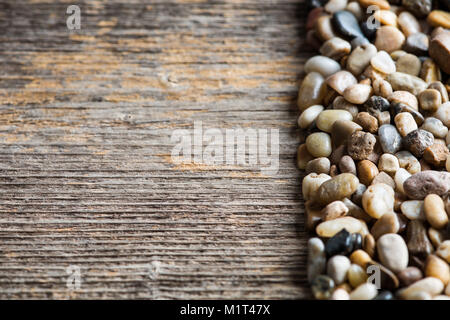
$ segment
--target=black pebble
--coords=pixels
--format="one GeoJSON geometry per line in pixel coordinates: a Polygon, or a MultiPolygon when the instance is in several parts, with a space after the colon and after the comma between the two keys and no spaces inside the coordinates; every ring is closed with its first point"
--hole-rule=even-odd
{"type": "Polygon", "coordinates": [[[375,116],[380,112],[388,111],[390,107],[390,104],[388,100],[380,96],[372,96],[363,106],[363,111],[365,111],[374,116],[375,116]]]}
{"type": "Polygon", "coordinates": [[[362,235],[358,233],[353,233],[352,236],[352,251],[356,251],[357,250],[362,249],[362,241],[363,243],[362,235]]]}
{"type": "Polygon", "coordinates": [[[336,255],[347,255],[353,251],[353,239],[351,234],[345,229],[343,229],[327,241],[325,247],[325,251],[328,257],[336,255]]]}
{"type": "Polygon", "coordinates": [[[369,40],[373,40],[375,38],[377,29],[376,28],[372,28],[368,25],[367,21],[363,21],[362,23],[361,21],[361,29],[364,34],[369,40]]]}
{"type": "Polygon", "coordinates": [[[351,12],[343,10],[345,11],[339,11],[334,14],[332,20],[333,25],[336,31],[337,31],[342,35],[347,38],[352,39],[358,37],[366,38],[365,37],[359,26],[358,22],[355,16],[351,12]]]}

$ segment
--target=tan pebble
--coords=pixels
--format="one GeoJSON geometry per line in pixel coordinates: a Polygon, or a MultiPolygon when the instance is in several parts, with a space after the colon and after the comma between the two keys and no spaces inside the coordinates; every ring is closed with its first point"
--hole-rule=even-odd
{"type": "Polygon", "coordinates": [[[396,28],[391,26],[381,26],[377,31],[376,35],[375,44],[378,50],[382,50],[389,53],[400,49],[404,43],[406,39],[402,32],[396,28]]]}
{"type": "Polygon", "coordinates": [[[404,194],[405,192],[403,186],[404,183],[411,175],[407,170],[403,168],[399,168],[396,173],[394,179],[396,186],[396,190],[397,190],[404,194]]]}
{"type": "Polygon", "coordinates": [[[324,97],[327,92],[327,88],[324,77],[320,74],[316,72],[310,72],[304,79],[301,85],[299,90],[297,104],[300,111],[303,111],[309,107],[313,105],[320,105],[324,97]]]}
{"type": "Polygon", "coordinates": [[[331,296],[331,300],[350,300],[350,297],[348,292],[344,289],[339,288],[339,289],[334,290],[334,291],[331,296]]]}
{"type": "Polygon", "coordinates": [[[381,156],[378,163],[378,169],[387,173],[393,176],[397,171],[400,168],[398,159],[394,155],[385,153],[385,154],[381,155],[381,156]]]}
{"type": "Polygon", "coordinates": [[[342,95],[345,90],[346,89],[350,86],[351,86],[357,83],[357,81],[355,77],[350,72],[346,71],[340,71],[330,76],[326,79],[326,83],[337,92],[342,95]]]}
{"type": "Polygon", "coordinates": [[[316,124],[319,129],[326,132],[331,133],[333,124],[338,120],[347,120],[351,121],[353,117],[352,116],[348,111],[342,110],[323,110],[319,115],[316,120],[316,124]]]}
{"type": "Polygon", "coordinates": [[[426,260],[425,267],[425,276],[428,277],[433,277],[438,279],[441,280],[444,285],[448,285],[450,278],[450,268],[448,263],[440,258],[434,255],[429,255],[426,260]]]}
{"type": "Polygon", "coordinates": [[[315,157],[328,157],[332,151],[331,138],[329,134],[322,132],[317,132],[309,135],[306,140],[306,146],[310,154],[315,157]]]}
{"type": "Polygon", "coordinates": [[[424,200],[407,200],[409,201],[404,201],[401,205],[401,212],[410,220],[425,220],[424,204],[424,200]]]}
{"type": "Polygon", "coordinates": [[[438,248],[437,247],[436,253],[438,256],[450,263],[450,240],[445,240],[447,241],[442,242],[438,248]]]}
{"type": "Polygon", "coordinates": [[[367,223],[371,221],[372,219],[371,217],[367,215],[362,208],[357,205],[347,198],[345,198],[342,200],[349,210],[349,211],[348,215],[363,221],[367,223]]]}
{"type": "Polygon", "coordinates": [[[337,72],[341,69],[340,65],[334,60],[324,56],[314,56],[310,58],[305,62],[304,69],[306,73],[317,72],[321,74],[325,78],[337,72]]]}
{"type": "Polygon", "coordinates": [[[358,21],[362,21],[362,20],[364,17],[364,12],[362,8],[358,2],[357,1],[353,1],[348,3],[346,9],[344,9],[352,13],[356,17],[358,21]]]}
{"type": "Polygon", "coordinates": [[[422,65],[420,73],[420,78],[424,80],[425,82],[430,83],[436,82],[441,80],[442,76],[440,69],[436,63],[432,60],[432,59],[428,58],[422,63],[422,65]]]}
{"type": "Polygon", "coordinates": [[[364,131],[367,131],[371,133],[377,133],[378,131],[378,120],[367,112],[359,112],[356,117],[354,121],[362,127],[364,131]]]}
{"type": "Polygon", "coordinates": [[[406,169],[410,174],[414,174],[420,172],[421,170],[421,166],[419,160],[412,154],[408,151],[400,151],[395,154],[399,161],[400,167],[406,169]]]}
{"type": "Polygon", "coordinates": [[[435,248],[439,247],[441,243],[445,240],[445,231],[443,230],[437,230],[431,227],[428,230],[428,236],[430,240],[435,248]]]}
{"type": "Polygon", "coordinates": [[[354,49],[351,53],[347,61],[347,69],[355,75],[361,74],[364,70],[370,63],[371,58],[377,54],[377,48],[373,45],[368,43],[354,49]]]}
{"type": "Polygon", "coordinates": [[[307,174],[312,173],[318,173],[318,174],[322,173],[329,174],[331,165],[329,159],[324,157],[320,157],[309,161],[306,166],[306,172],[307,174]]]}
{"type": "Polygon", "coordinates": [[[313,198],[316,194],[319,188],[322,184],[324,182],[331,179],[330,175],[324,174],[311,173],[309,174],[303,178],[302,185],[302,189],[303,199],[305,200],[309,200],[313,198]]]}
{"type": "Polygon", "coordinates": [[[351,173],[355,175],[357,175],[356,166],[354,161],[350,156],[346,155],[344,156],[343,156],[339,162],[339,166],[340,172],[345,173],[351,173]]]}
{"type": "Polygon", "coordinates": [[[402,31],[406,37],[407,37],[412,34],[416,33],[421,32],[421,28],[419,23],[415,17],[414,15],[407,11],[404,11],[399,14],[397,21],[402,31]]]}
{"type": "Polygon", "coordinates": [[[388,213],[383,215],[382,215],[380,219],[377,220],[371,229],[370,232],[377,241],[381,236],[391,233],[396,233],[398,232],[400,227],[399,222],[395,214],[393,213],[388,213]]]}
{"type": "Polygon", "coordinates": [[[442,82],[438,81],[433,81],[435,82],[430,83],[428,87],[428,89],[434,89],[439,91],[441,95],[442,101],[442,103],[445,103],[449,101],[449,98],[446,87],[444,86],[442,82]]]}
{"type": "Polygon", "coordinates": [[[321,185],[316,194],[316,200],[318,204],[325,205],[333,201],[338,200],[349,197],[355,192],[359,184],[359,179],[354,175],[350,173],[343,173],[334,177],[330,180],[326,181],[321,185]]]}
{"type": "Polygon", "coordinates": [[[349,210],[346,206],[342,201],[337,200],[330,203],[322,210],[322,216],[324,221],[332,220],[338,218],[345,216],[346,216],[349,211],[349,210]]]}
{"type": "Polygon", "coordinates": [[[343,96],[337,96],[333,101],[332,108],[338,110],[345,110],[351,113],[353,117],[356,117],[359,111],[357,106],[346,101],[343,96]]]}
{"type": "Polygon", "coordinates": [[[419,76],[421,69],[422,64],[419,58],[416,56],[412,54],[405,54],[396,61],[395,65],[398,72],[401,72],[413,75],[414,76],[419,76]]]}
{"type": "Polygon", "coordinates": [[[430,194],[425,197],[424,202],[424,207],[425,215],[427,220],[433,228],[438,229],[438,230],[443,228],[447,225],[449,220],[445,208],[444,203],[441,197],[435,194],[430,194]]]}
{"type": "Polygon", "coordinates": [[[366,268],[367,264],[369,264],[372,260],[368,253],[360,249],[355,251],[350,255],[350,258],[351,262],[360,266],[364,269],[366,268]]]}
{"type": "Polygon", "coordinates": [[[393,93],[393,91],[392,87],[388,81],[378,79],[373,82],[373,86],[374,94],[382,97],[387,98],[393,93]]]}
{"type": "Polygon", "coordinates": [[[444,287],[442,281],[436,278],[432,277],[427,277],[412,284],[405,289],[399,292],[400,297],[404,299],[410,299],[416,296],[413,296],[420,292],[426,293],[432,296],[438,295],[443,291],[444,287]]]}
{"type": "Polygon", "coordinates": [[[372,67],[376,70],[381,72],[385,74],[390,74],[394,72],[396,72],[396,65],[388,53],[384,51],[379,51],[371,60],[370,62],[372,67]]]}
{"type": "Polygon", "coordinates": [[[324,42],[320,49],[320,53],[323,55],[333,59],[338,60],[342,58],[343,56],[348,55],[351,51],[351,46],[349,42],[342,39],[338,37],[334,37],[324,42]]]}
{"type": "Polygon", "coordinates": [[[390,74],[386,77],[386,81],[390,83],[394,91],[407,91],[413,94],[413,95],[417,95],[421,92],[427,88],[427,83],[421,79],[412,75],[405,73],[399,72],[395,72],[390,74]]]}
{"type": "Polygon", "coordinates": [[[301,170],[307,169],[306,168],[306,166],[308,162],[314,158],[308,151],[306,145],[307,144],[300,144],[297,151],[297,167],[301,170]]]}
{"type": "Polygon", "coordinates": [[[435,27],[441,27],[445,28],[450,29],[450,13],[445,11],[439,10],[433,10],[428,14],[427,18],[427,22],[431,25],[435,27]]]}
{"type": "Polygon", "coordinates": [[[371,184],[372,181],[379,172],[379,171],[376,165],[372,162],[368,160],[361,160],[357,165],[357,171],[360,182],[367,186],[371,184]]]}
{"type": "Polygon", "coordinates": [[[362,104],[367,101],[371,94],[372,90],[371,86],[362,84],[355,84],[346,88],[346,89],[343,94],[344,97],[348,102],[356,104],[362,104]]]}
{"type": "Polygon", "coordinates": [[[418,98],[421,109],[425,110],[426,111],[435,112],[442,103],[442,100],[441,95],[439,91],[434,89],[426,89],[419,94],[418,98]]]}
{"type": "Polygon", "coordinates": [[[352,264],[349,268],[347,272],[348,281],[353,288],[355,288],[362,284],[366,282],[368,278],[367,274],[363,268],[357,264],[352,264]]]}
{"type": "Polygon", "coordinates": [[[319,115],[324,109],[325,108],[321,105],[314,105],[309,107],[301,113],[298,120],[298,124],[300,128],[304,129],[308,128],[311,124],[313,124],[316,119],[319,115]]]}
{"type": "Polygon", "coordinates": [[[390,5],[388,1],[384,0],[358,0],[358,1],[362,7],[366,8],[370,6],[375,6],[379,8],[379,9],[388,10],[390,9],[390,5]]]}
{"type": "Polygon", "coordinates": [[[334,33],[331,21],[331,16],[327,15],[325,15],[318,18],[316,23],[315,26],[315,30],[316,34],[320,40],[325,41],[329,40],[337,36],[334,33]]]}
{"type": "Polygon", "coordinates": [[[341,217],[333,220],[325,221],[319,224],[316,228],[316,232],[318,236],[328,238],[333,237],[337,233],[343,229],[345,229],[351,233],[359,233],[363,227],[360,221],[352,217],[341,217]]]}
{"type": "Polygon", "coordinates": [[[389,233],[381,236],[377,241],[377,252],[381,263],[390,270],[397,273],[407,268],[409,259],[408,250],[407,246],[404,240],[400,235],[393,233],[389,233]]]}
{"type": "MultiPolygon", "coordinates": [[[[372,180],[371,184],[373,185],[379,183],[383,183],[390,186],[393,190],[396,186],[395,183],[392,177],[390,176],[385,172],[381,172],[372,180]]],[[[396,199],[397,201],[397,196],[396,199]]]]}
{"type": "Polygon", "coordinates": [[[432,145],[425,149],[423,157],[423,160],[436,167],[445,167],[445,165],[447,158],[450,154],[450,152],[448,148],[445,144],[441,143],[436,138],[435,143],[432,144],[432,145]]]}
{"type": "Polygon", "coordinates": [[[373,15],[373,17],[383,25],[387,25],[395,27],[397,27],[397,16],[393,11],[385,10],[377,10],[373,15]]]}
{"type": "Polygon", "coordinates": [[[371,300],[377,296],[378,292],[377,288],[374,284],[370,283],[363,283],[353,291],[350,294],[350,300],[371,300]]]}
{"type": "Polygon", "coordinates": [[[418,110],[418,106],[419,104],[417,99],[414,95],[407,91],[403,91],[399,90],[400,91],[394,91],[390,97],[388,99],[391,103],[393,102],[397,102],[405,104],[417,111],[418,110]]]}
{"type": "Polygon", "coordinates": [[[417,123],[415,121],[411,113],[407,112],[401,112],[396,115],[394,119],[395,124],[397,129],[402,137],[406,136],[411,132],[417,129],[418,129],[417,123]]]}
{"type": "Polygon", "coordinates": [[[364,251],[371,257],[373,258],[375,254],[375,249],[376,243],[374,237],[370,234],[369,234],[364,237],[363,246],[364,251]]]}
{"type": "Polygon", "coordinates": [[[373,218],[378,219],[383,215],[387,213],[393,212],[394,202],[394,190],[389,186],[385,184],[379,183],[381,184],[372,185],[367,188],[363,195],[362,202],[364,210],[373,218]]]}

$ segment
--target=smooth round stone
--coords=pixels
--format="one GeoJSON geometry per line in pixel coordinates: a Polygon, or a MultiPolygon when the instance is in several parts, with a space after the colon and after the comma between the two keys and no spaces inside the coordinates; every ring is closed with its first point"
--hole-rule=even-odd
{"type": "Polygon", "coordinates": [[[355,119],[355,122],[360,125],[363,129],[363,130],[371,133],[374,134],[378,132],[378,119],[366,112],[360,112],[355,119]]]}
{"type": "Polygon", "coordinates": [[[315,105],[320,105],[327,92],[327,86],[324,77],[319,73],[315,72],[311,72],[303,80],[299,90],[297,104],[300,111],[303,111],[309,107],[315,105]]]}
{"type": "Polygon", "coordinates": [[[448,29],[450,29],[450,13],[445,11],[439,10],[434,10],[430,12],[430,13],[427,17],[427,22],[434,27],[442,27],[448,29]]]}
{"type": "Polygon", "coordinates": [[[380,184],[370,185],[364,193],[362,199],[362,204],[364,209],[372,218],[379,219],[383,215],[387,213],[393,212],[394,204],[394,190],[389,186],[382,183],[378,183],[380,184]]]}
{"type": "Polygon", "coordinates": [[[376,48],[380,51],[382,50],[390,53],[401,48],[404,43],[406,39],[402,32],[395,27],[389,26],[381,26],[377,31],[376,35],[375,44],[376,48]]]}
{"type": "Polygon", "coordinates": [[[392,93],[393,92],[392,87],[389,82],[386,81],[382,79],[375,79],[372,83],[373,88],[375,96],[376,95],[385,98],[389,97],[392,93]]]}
{"type": "Polygon", "coordinates": [[[448,216],[446,212],[444,202],[441,197],[435,194],[430,194],[425,197],[424,202],[424,209],[426,218],[429,224],[434,228],[439,230],[444,228],[448,224],[449,220],[448,216]]]}
{"type": "Polygon", "coordinates": [[[409,172],[407,173],[413,174],[417,173],[421,171],[421,165],[418,159],[408,151],[400,151],[394,155],[398,158],[400,167],[405,169],[409,172]]]}
{"type": "Polygon", "coordinates": [[[392,176],[394,176],[397,171],[400,168],[399,165],[398,159],[394,155],[385,153],[385,154],[381,155],[378,162],[378,167],[380,171],[383,171],[392,176]]]}
{"type": "Polygon", "coordinates": [[[361,160],[357,165],[358,178],[360,179],[360,182],[367,186],[371,184],[372,180],[378,175],[379,171],[376,165],[372,162],[368,160],[361,160]]]}
{"type": "Polygon", "coordinates": [[[426,260],[425,267],[425,276],[428,277],[433,277],[438,279],[441,280],[444,285],[448,284],[450,280],[450,268],[448,263],[435,255],[429,255],[426,260]]]}
{"type": "Polygon", "coordinates": [[[428,170],[417,173],[413,175],[404,182],[404,188],[406,195],[411,199],[423,200],[428,194],[436,194],[440,196],[447,195],[450,190],[450,173],[448,172],[428,170]]]}
{"type": "Polygon", "coordinates": [[[350,39],[357,38],[355,37],[360,37],[364,38],[364,35],[361,30],[358,22],[355,16],[351,12],[343,10],[345,11],[334,12],[332,20],[333,26],[337,32],[350,39]]]}
{"type": "Polygon", "coordinates": [[[328,260],[327,267],[327,275],[331,277],[334,280],[335,284],[340,284],[346,281],[347,279],[347,272],[350,267],[351,263],[349,259],[345,256],[341,255],[337,255],[332,257],[328,260]]]}
{"type": "Polygon", "coordinates": [[[316,120],[316,124],[319,129],[323,131],[331,133],[332,131],[333,124],[338,120],[347,120],[351,121],[353,117],[352,116],[348,111],[342,110],[325,110],[321,112],[316,120]]]}
{"type": "Polygon", "coordinates": [[[311,160],[315,158],[309,153],[307,149],[306,144],[302,144],[298,146],[297,153],[297,165],[300,170],[305,170],[307,163],[311,160]]]}
{"type": "Polygon", "coordinates": [[[406,42],[404,46],[404,50],[409,53],[419,56],[421,56],[428,55],[429,45],[429,39],[427,35],[423,33],[419,32],[408,36],[406,40],[406,42]]]}
{"type": "Polygon", "coordinates": [[[441,280],[433,277],[427,277],[414,283],[409,286],[398,294],[404,299],[412,298],[414,293],[423,292],[430,294],[428,295],[434,296],[439,294],[444,290],[444,285],[441,280]]]}
{"type": "MultiPolygon", "coordinates": [[[[434,89],[439,91],[441,95],[442,101],[444,103],[448,102],[449,100],[449,98],[446,87],[439,81],[435,81],[431,83],[430,83],[428,87],[430,89],[434,89]]],[[[430,59],[429,59],[429,60],[433,61],[430,59]]]]}
{"type": "Polygon", "coordinates": [[[337,255],[347,255],[351,253],[353,249],[353,243],[352,234],[345,229],[343,229],[337,233],[329,239],[327,241],[325,247],[325,252],[328,257],[331,257],[337,255]]]}
{"type": "Polygon", "coordinates": [[[346,89],[343,94],[344,97],[348,102],[356,104],[362,104],[367,101],[371,94],[372,90],[371,86],[363,84],[355,84],[346,88],[346,89]]]}
{"type": "Polygon", "coordinates": [[[352,217],[344,217],[338,218],[333,220],[325,221],[319,224],[316,228],[316,232],[318,236],[328,238],[332,237],[340,231],[344,229],[348,230],[353,233],[361,232],[363,226],[361,221],[352,217]]]}
{"type": "Polygon", "coordinates": [[[350,300],[371,300],[376,297],[378,293],[378,289],[377,288],[374,284],[370,283],[366,283],[362,284],[353,291],[350,294],[350,300]]]}
{"type": "Polygon", "coordinates": [[[397,152],[401,149],[402,139],[401,135],[400,135],[395,126],[389,124],[385,124],[380,127],[378,131],[379,141],[381,146],[384,153],[391,153],[393,154],[397,152]]]}
{"type": "Polygon", "coordinates": [[[331,297],[331,300],[350,300],[350,298],[349,293],[345,290],[341,288],[337,288],[333,293],[331,297]]]}
{"type": "Polygon", "coordinates": [[[419,76],[420,71],[422,65],[420,59],[414,55],[408,53],[404,55],[397,60],[395,64],[396,68],[396,71],[409,74],[415,76],[419,76]]]}
{"type": "MultiPolygon", "coordinates": [[[[333,123],[331,134],[332,132],[332,140],[335,146],[346,144],[354,132],[362,130],[362,127],[355,123],[355,122],[347,120],[338,120],[333,123]]],[[[338,163],[340,159],[336,159],[338,160],[334,163],[338,163]]]]}
{"type": "Polygon", "coordinates": [[[425,220],[424,203],[424,201],[418,200],[407,200],[409,201],[404,201],[401,205],[401,212],[410,220],[425,220]]]}
{"type": "Polygon", "coordinates": [[[345,216],[346,216],[349,210],[343,202],[339,200],[330,203],[324,208],[322,210],[322,219],[325,221],[331,220],[345,216]]]}
{"type": "Polygon", "coordinates": [[[434,89],[426,89],[419,94],[418,98],[420,105],[421,109],[432,112],[438,111],[437,110],[442,103],[442,100],[441,95],[439,91],[434,89]]]}
{"type": "Polygon", "coordinates": [[[308,128],[311,124],[313,124],[316,119],[319,115],[324,109],[325,108],[321,105],[313,105],[304,110],[301,114],[298,119],[298,124],[300,128],[304,129],[308,128]]]}
{"type": "Polygon", "coordinates": [[[343,156],[339,162],[339,169],[341,173],[351,173],[355,175],[357,174],[355,162],[354,161],[350,156],[346,155],[344,156],[343,156]]]}
{"type": "Polygon", "coordinates": [[[391,85],[394,91],[400,90],[403,91],[407,91],[417,96],[421,92],[427,88],[427,83],[419,78],[406,73],[395,72],[388,75],[386,79],[391,85]]]}
{"type": "Polygon", "coordinates": [[[347,69],[355,75],[360,75],[369,64],[372,57],[377,54],[377,48],[372,44],[368,43],[355,48],[351,53],[347,61],[347,69]]]}
{"type": "Polygon", "coordinates": [[[318,18],[316,23],[315,26],[315,32],[319,39],[323,41],[326,41],[335,37],[336,37],[336,34],[334,33],[331,21],[331,16],[327,15],[325,15],[318,18]]]}
{"type": "Polygon", "coordinates": [[[399,168],[395,174],[394,179],[396,186],[396,190],[399,191],[404,194],[405,193],[403,187],[404,181],[410,177],[411,175],[408,171],[403,168],[399,168]]]}
{"type": "Polygon", "coordinates": [[[328,157],[332,151],[331,138],[329,134],[322,132],[317,132],[309,135],[306,140],[306,146],[308,151],[312,156],[317,157],[328,157]]]}
{"type": "Polygon", "coordinates": [[[306,61],[304,69],[306,73],[315,72],[316,72],[320,73],[323,77],[327,77],[337,72],[341,69],[340,65],[334,60],[324,56],[314,56],[306,61]]]}
{"type": "Polygon", "coordinates": [[[442,122],[446,127],[450,128],[450,102],[445,102],[447,103],[442,104],[435,113],[434,116],[436,118],[442,121],[442,122]]]}
{"type": "Polygon", "coordinates": [[[345,9],[347,5],[347,0],[331,0],[327,2],[324,8],[327,12],[332,13],[336,13],[334,12],[340,11],[345,9]]]}
{"type": "Polygon", "coordinates": [[[322,173],[329,174],[330,170],[331,164],[329,159],[325,157],[321,157],[312,160],[307,163],[306,168],[306,173],[318,173],[318,174],[322,173]]]}
{"type": "Polygon", "coordinates": [[[425,149],[432,145],[434,142],[434,136],[429,132],[421,129],[417,129],[410,132],[404,137],[402,141],[404,146],[408,150],[414,155],[419,158],[423,156],[425,149]]]}
{"type": "Polygon", "coordinates": [[[411,132],[418,129],[418,127],[413,117],[410,113],[406,112],[402,112],[402,113],[397,114],[394,119],[395,124],[401,136],[404,137],[406,136],[411,132]]]}
{"type": "Polygon", "coordinates": [[[450,263],[450,240],[445,240],[447,241],[442,242],[435,252],[438,256],[446,261],[448,262],[446,263],[450,263]]]}
{"type": "Polygon", "coordinates": [[[421,29],[420,25],[418,21],[414,16],[414,15],[407,11],[404,11],[399,14],[397,21],[402,31],[406,37],[407,37],[413,34],[421,31],[421,29]]]}
{"type": "Polygon", "coordinates": [[[324,56],[328,57],[335,60],[339,60],[340,59],[344,56],[350,53],[351,49],[351,45],[349,42],[342,39],[338,37],[333,37],[335,38],[330,39],[323,43],[323,44],[320,48],[320,53],[324,56]]]}
{"type": "Polygon", "coordinates": [[[382,214],[381,218],[377,220],[371,229],[371,233],[376,240],[386,234],[394,234],[398,232],[400,228],[400,224],[396,214],[392,213],[387,213],[383,215],[382,214]]]}
{"type": "Polygon", "coordinates": [[[326,81],[327,85],[329,86],[337,92],[342,95],[347,88],[353,85],[357,84],[357,81],[353,74],[347,71],[340,71],[336,73],[327,78],[326,81]]]}
{"type": "Polygon", "coordinates": [[[386,51],[380,51],[371,59],[370,63],[372,67],[376,70],[385,74],[389,74],[395,72],[396,70],[396,66],[394,62],[390,56],[386,51]]]}
{"type": "Polygon", "coordinates": [[[365,269],[368,263],[369,264],[372,260],[372,259],[365,251],[361,250],[356,250],[350,255],[350,259],[353,264],[356,264],[360,266],[365,269]]]}
{"type": "Polygon", "coordinates": [[[379,258],[381,263],[389,269],[397,273],[407,268],[409,259],[408,256],[408,249],[406,244],[402,237],[397,234],[389,233],[390,234],[385,234],[380,237],[377,242],[377,250],[379,258]]]}
{"type": "Polygon", "coordinates": [[[307,245],[308,249],[307,268],[307,278],[310,283],[319,275],[324,273],[326,268],[326,262],[325,247],[322,240],[316,237],[308,240],[308,244],[307,245]]]}
{"type": "Polygon", "coordinates": [[[352,264],[349,268],[347,273],[348,281],[353,288],[356,288],[367,281],[368,276],[364,269],[360,266],[356,264],[352,264]]]}
{"type": "MultiPolygon", "coordinates": [[[[325,205],[336,200],[341,200],[350,197],[356,190],[359,184],[359,179],[354,175],[350,173],[343,173],[334,177],[330,180],[324,182],[320,187],[317,193],[316,201],[320,204],[325,205]]],[[[353,231],[346,229],[350,232],[354,232],[353,231]]]]}
{"type": "Polygon", "coordinates": [[[319,275],[312,281],[311,285],[311,289],[313,294],[316,299],[321,300],[325,300],[330,298],[334,290],[335,286],[334,282],[330,277],[323,275],[319,275]]]}
{"type": "Polygon", "coordinates": [[[444,32],[433,37],[430,43],[429,52],[430,57],[434,60],[445,73],[450,74],[450,32],[444,32]]]}
{"type": "Polygon", "coordinates": [[[309,174],[303,178],[302,185],[302,191],[303,199],[306,201],[312,199],[316,194],[320,186],[326,181],[331,179],[331,177],[327,174],[322,173],[320,174],[315,173],[311,173],[309,174]]]}
{"type": "Polygon", "coordinates": [[[424,118],[422,114],[411,107],[403,103],[396,102],[392,102],[391,108],[391,112],[395,115],[402,112],[407,112],[411,113],[414,119],[418,125],[419,125],[423,124],[424,120],[424,118]]]}
{"type": "Polygon", "coordinates": [[[394,91],[389,98],[389,101],[393,102],[392,103],[392,104],[399,103],[405,104],[415,110],[418,110],[418,101],[416,97],[414,95],[407,91],[403,91],[399,90],[401,91],[394,91]]]}
{"type": "Polygon", "coordinates": [[[415,267],[408,267],[397,274],[399,280],[403,287],[404,286],[408,286],[417,281],[423,278],[423,276],[422,272],[419,268],[415,267]]]}
{"type": "Polygon", "coordinates": [[[379,21],[381,25],[387,25],[395,27],[397,27],[397,16],[393,11],[387,10],[376,10],[372,16],[378,21],[379,21]]]}
{"type": "Polygon", "coordinates": [[[416,17],[421,18],[427,15],[431,12],[432,5],[432,1],[430,0],[402,0],[402,4],[405,8],[408,11],[414,14],[416,17]]]}

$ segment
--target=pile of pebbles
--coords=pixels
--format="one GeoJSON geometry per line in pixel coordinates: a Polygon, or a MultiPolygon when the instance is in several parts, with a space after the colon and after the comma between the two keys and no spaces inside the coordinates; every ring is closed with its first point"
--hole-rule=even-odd
{"type": "Polygon", "coordinates": [[[303,142],[298,148],[297,166],[306,172],[302,185],[307,227],[312,236],[308,242],[308,256],[307,275],[315,299],[351,300],[430,299],[450,299],[450,100],[450,0],[307,0],[310,9],[306,24],[308,44],[321,53],[307,60],[304,66],[305,75],[299,90],[298,105],[300,112],[298,123],[304,137],[303,142]]]}

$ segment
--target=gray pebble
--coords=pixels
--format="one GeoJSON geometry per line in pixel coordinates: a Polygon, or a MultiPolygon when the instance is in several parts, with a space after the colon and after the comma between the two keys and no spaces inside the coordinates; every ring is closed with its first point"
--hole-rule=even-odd
{"type": "Polygon", "coordinates": [[[401,136],[395,126],[389,124],[385,124],[380,127],[378,131],[379,139],[382,148],[384,153],[389,153],[393,154],[397,152],[401,149],[402,141],[402,140],[401,136]]]}

